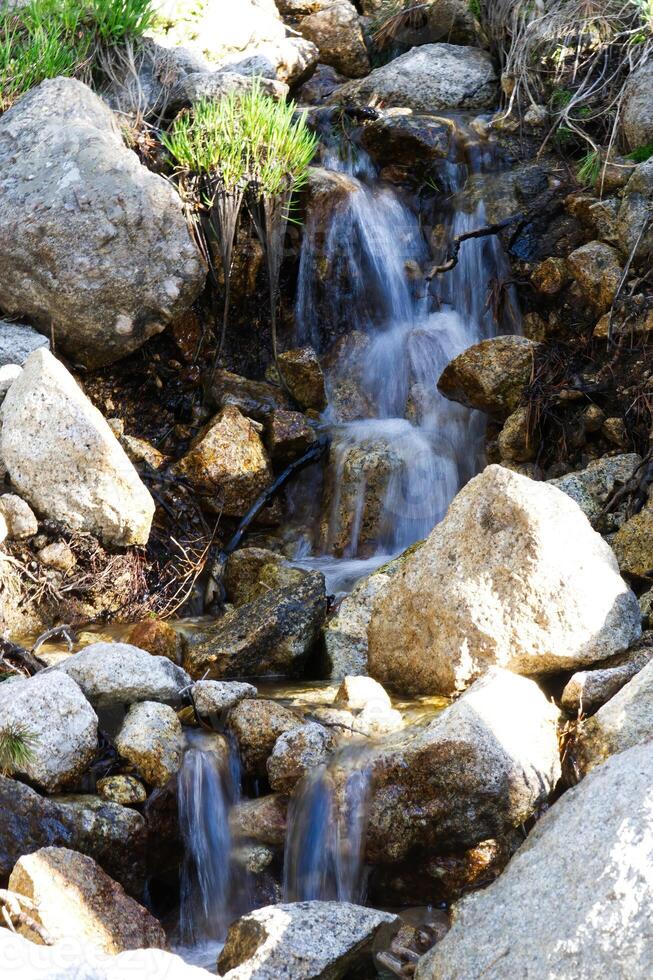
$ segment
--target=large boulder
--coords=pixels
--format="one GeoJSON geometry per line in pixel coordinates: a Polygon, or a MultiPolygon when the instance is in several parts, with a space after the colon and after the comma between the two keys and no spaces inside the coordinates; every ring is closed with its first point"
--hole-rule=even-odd
{"type": "Polygon", "coordinates": [[[617,490],[630,480],[642,463],[642,459],[637,453],[626,453],[613,456],[603,457],[590,463],[585,469],[569,473],[548,482],[564,492],[576,502],[593,526],[597,529],[600,522],[604,522],[606,531],[616,531],[624,522],[627,508],[626,504],[605,515],[605,506],[617,490]]]}
{"type": "Polygon", "coordinates": [[[455,909],[453,929],[418,963],[415,980],[454,980],[555,977],[559,980],[621,976],[633,980],[646,980],[652,974],[653,946],[649,912],[653,895],[653,840],[650,817],[653,801],[653,742],[647,742],[612,759],[563,796],[541,819],[495,884],[464,899],[455,909]]]}
{"type": "Polygon", "coordinates": [[[0,216],[0,307],[8,314],[25,314],[48,335],[52,330],[58,346],[76,361],[90,367],[110,363],[137,348],[190,306],[204,284],[205,270],[188,230],[179,196],[169,181],[147,169],[125,144],[117,118],[99,97],[78,80],[60,77],[42,82],[1,117],[0,124],[0,195],[4,204],[0,216]]]}
{"type": "Polygon", "coordinates": [[[395,915],[347,903],[312,901],[264,907],[246,915],[231,925],[218,965],[221,976],[226,980],[280,980],[283,976],[295,980],[346,980],[372,968],[373,941],[381,925],[395,922],[395,915]]]}
{"type": "Polygon", "coordinates": [[[54,792],[72,783],[82,775],[94,757],[98,747],[97,716],[76,683],[66,675],[54,673],[40,673],[30,678],[6,681],[0,685],[0,730],[22,737],[25,743],[23,757],[3,761],[3,769],[7,775],[14,774],[25,777],[37,786],[49,792],[54,792]]]}
{"type": "Polygon", "coordinates": [[[413,726],[379,740],[369,751],[367,765],[372,779],[366,854],[371,861],[384,864],[399,862],[414,851],[445,853],[471,847],[483,840],[498,838],[524,821],[545,804],[560,775],[556,722],[559,714],[534,682],[495,667],[483,678],[477,681],[462,697],[427,724],[413,726]]]}
{"type": "Polygon", "coordinates": [[[438,382],[438,389],[446,397],[469,407],[477,409],[504,420],[518,408],[524,388],[532,376],[534,355],[540,345],[524,337],[515,335],[503,335],[480,342],[465,350],[451,361],[444,370],[438,382]]]}
{"type": "Polygon", "coordinates": [[[622,253],[626,256],[633,254],[636,264],[650,262],[653,252],[653,225],[649,222],[653,192],[653,156],[636,167],[623,192],[616,222],[616,237],[622,253]]]}
{"type": "Polygon", "coordinates": [[[233,405],[226,405],[194,441],[188,453],[181,459],[176,468],[179,475],[187,479],[194,489],[205,498],[207,505],[226,516],[243,517],[260,494],[271,484],[273,479],[270,463],[257,429],[254,424],[233,405]]]}
{"type": "Polygon", "coordinates": [[[183,665],[192,677],[218,679],[271,675],[300,676],[307,657],[317,643],[326,614],[326,594],[322,573],[311,573],[300,580],[297,584],[269,591],[227,613],[214,624],[190,636],[183,665]]]}
{"type": "Polygon", "coordinates": [[[89,795],[76,795],[47,798],[20,782],[0,775],[0,878],[6,879],[16,863],[22,856],[48,846],[67,847],[93,857],[111,877],[119,881],[131,895],[140,895],[144,884],[145,864],[146,826],[144,817],[135,810],[89,795]]]}
{"type": "Polygon", "coordinates": [[[118,752],[142,777],[151,786],[163,788],[178,771],[182,762],[183,748],[183,734],[181,724],[175,712],[169,705],[145,701],[131,706],[115,739],[115,746],[118,752]]]}
{"type": "Polygon", "coordinates": [[[601,764],[607,759],[653,737],[653,662],[649,661],[641,670],[589,719],[579,727],[573,751],[577,772],[582,776],[601,764]]]}
{"type": "Polygon", "coordinates": [[[626,650],[641,634],[640,612],[636,597],[621,578],[613,552],[570,498],[555,488],[495,465],[489,466],[456,496],[445,518],[382,593],[374,605],[368,631],[370,674],[390,686],[402,691],[448,694],[460,689],[494,663],[525,675],[548,673],[585,666],[626,650]]]}
{"type": "MultiPolygon", "coordinates": [[[[92,858],[64,847],[47,847],[20,858],[9,877],[9,888],[33,901],[36,906],[32,916],[56,943],[78,943],[109,954],[116,954],[126,950],[147,947],[165,948],[167,944],[164,930],[156,919],[144,908],[126,894],[122,886],[109,877],[92,858]]],[[[24,925],[20,932],[37,942],[43,941],[24,925]]]]}
{"type": "Polygon", "coordinates": [[[495,107],[499,98],[498,77],[491,55],[481,49],[438,42],[413,48],[405,54],[374,70],[366,78],[347,83],[335,92],[328,102],[368,103],[373,99],[387,107],[407,107],[417,112],[434,113],[444,110],[481,110],[495,107]]]}
{"type": "Polygon", "coordinates": [[[182,691],[190,686],[192,680],[185,671],[165,657],[155,656],[127,643],[97,642],[87,646],[79,652],[57,664],[51,671],[64,672],[76,682],[93,705],[99,707],[130,705],[135,702],[150,701],[159,701],[177,705],[181,702],[182,691]]]}
{"type": "Polygon", "coordinates": [[[297,28],[302,36],[316,45],[319,51],[319,59],[321,63],[329,65],[350,78],[357,78],[367,75],[371,67],[358,13],[354,5],[347,0],[338,0],[328,4],[300,19],[297,28]]]}
{"type": "Polygon", "coordinates": [[[153,500],[101,413],[94,407],[62,364],[47,349],[39,349],[29,356],[21,374],[8,391],[1,409],[0,453],[16,490],[40,514],[64,523],[70,528],[95,534],[109,545],[142,545],[147,542],[155,509],[153,500]]]}
{"type": "Polygon", "coordinates": [[[653,61],[648,61],[631,74],[624,88],[623,98],[619,115],[619,123],[621,134],[629,149],[633,150],[653,143],[653,106],[651,102],[651,91],[653,87],[653,61]]]}

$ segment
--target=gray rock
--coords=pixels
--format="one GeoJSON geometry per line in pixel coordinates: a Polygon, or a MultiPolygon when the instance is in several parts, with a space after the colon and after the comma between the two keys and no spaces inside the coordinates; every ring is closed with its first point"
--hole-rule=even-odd
{"type": "Polygon", "coordinates": [[[16,540],[21,540],[31,537],[38,532],[38,522],[32,510],[24,500],[15,494],[2,494],[0,498],[0,512],[4,518],[7,525],[9,537],[16,540]]]}
{"type": "Polygon", "coordinates": [[[309,78],[318,63],[319,53],[317,46],[305,37],[287,37],[280,41],[250,47],[240,52],[235,52],[222,58],[216,67],[222,71],[233,70],[242,75],[269,80],[276,80],[277,84],[293,86],[309,78]]]}
{"type": "Polygon", "coordinates": [[[370,70],[370,61],[361,26],[361,21],[355,6],[347,0],[338,0],[302,17],[298,22],[297,29],[304,38],[314,43],[319,50],[319,61],[329,65],[350,78],[357,78],[367,75],[370,70]]]}
{"type": "Polygon", "coordinates": [[[623,99],[619,115],[619,126],[626,143],[631,150],[653,143],[653,107],[651,101],[651,91],[653,87],[653,63],[648,61],[629,76],[623,91],[623,99]]]}
{"type": "Polygon", "coordinates": [[[318,640],[326,612],[326,596],[323,576],[319,573],[312,573],[296,585],[270,591],[228,613],[214,625],[189,637],[184,666],[191,676],[212,679],[272,675],[299,676],[308,655],[318,640]]]}
{"type": "Polygon", "coordinates": [[[431,162],[436,159],[446,159],[449,154],[456,128],[450,120],[428,115],[400,112],[386,112],[379,115],[377,119],[363,128],[361,139],[365,149],[380,164],[413,166],[418,162],[431,162]]]}
{"type": "Polygon", "coordinates": [[[267,771],[270,785],[274,791],[289,793],[308,771],[325,762],[336,747],[336,739],[332,731],[314,721],[282,733],[275,743],[271,756],[267,759],[267,771]]]}
{"type": "Polygon", "coordinates": [[[31,327],[24,324],[11,322],[0,319],[0,366],[9,365],[17,365],[21,366],[33,351],[42,347],[49,349],[50,345],[48,338],[39,333],[31,327]]]}
{"type": "Polygon", "coordinates": [[[0,775],[0,876],[6,879],[20,857],[47,846],[63,846],[72,848],[92,857],[114,878],[122,883],[131,895],[140,895],[144,883],[146,826],[144,817],[135,810],[89,795],[75,795],[46,798],[22,783],[0,775]]]}
{"type": "Polygon", "coordinates": [[[589,719],[582,723],[577,733],[573,751],[577,771],[582,777],[609,758],[653,737],[653,662],[649,662],[589,719]]]}
{"type": "Polygon", "coordinates": [[[585,715],[591,714],[613,697],[626,683],[648,664],[653,657],[653,634],[644,634],[639,642],[626,653],[595,669],[577,672],[573,674],[563,690],[561,700],[563,708],[571,714],[576,715],[581,712],[585,715]]]}
{"type": "Polygon", "coordinates": [[[29,754],[20,764],[13,766],[7,774],[16,774],[27,778],[37,786],[49,792],[54,792],[73,782],[83,774],[94,757],[98,746],[97,732],[98,718],[79,687],[71,678],[59,673],[41,672],[29,678],[6,681],[0,685],[0,724],[1,730],[23,732],[29,740],[29,754]]]}
{"type": "Polygon", "coordinates": [[[440,43],[420,45],[372,72],[366,78],[345,84],[332,95],[328,102],[367,103],[375,97],[387,107],[408,107],[416,112],[433,113],[443,110],[478,110],[492,108],[498,103],[498,78],[491,55],[477,48],[440,43]]]}
{"type": "Polygon", "coordinates": [[[220,717],[222,713],[233,707],[245,698],[256,698],[257,690],[253,685],[242,682],[230,682],[207,680],[201,680],[194,683],[191,692],[196,711],[203,718],[220,717]]]}
{"type": "Polygon", "coordinates": [[[621,577],[613,550],[591,526],[577,505],[558,489],[492,464],[465,486],[453,501],[445,518],[375,601],[368,629],[368,673],[392,689],[425,694],[448,694],[461,689],[493,663],[527,675],[577,669],[626,651],[641,636],[641,617],[636,597],[621,577]]]}
{"type": "Polygon", "coordinates": [[[494,667],[459,699],[428,724],[412,726],[380,740],[370,748],[367,762],[372,782],[366,855],[375,863],[396,863],[415,851],[422,852],[435,848],[440,854],[467,848],[487,839],[499,837],[526,820],[545,803],[560,775],[556,722],[559,714],[534,682],[494,667]]]}
{"type": "MultiPolygon", "coordinates": [[[[615,492],[631,478],[642,461],[640,456],[634,453],[609,456],[593,461],[585,470],[569,473],[562,477],[547,481],[552,485],[563,491],[576,502],[593,526],[597,527],[605,505],[615,492]]],[[[625,509],[607,515],[607,531],[616,531],[626,518],[625,509]]]]}
{"type": "Polygon", "coordinates": [[[653,844],[650,816],[653,805],[653,741],[612,758],[559,800],[540,821],[494,884],[463,899],[455,909],[454,925],[447,935],[418,963],[415,980],[505,980],[509,978],[576,980],[583,978],[627,978],[631,980],[649,980],[653,962],[653,934],[650,928],[650,909],[653,898],[653,844]]]}
{"type": "Polygon", "coordinates": [[[394,915],[346,903],[312,901],[270,906],[252,912],[238,920],[231,926],[217,967],[225,980],[280,980],[285,977],[294,980],[343,980],[356,975],[359,968],[371,968],[372,946],[376,934],[383,923],[392,923],[397,919],[394,915]]]}
{"type": "Polygon", "coordinates": [[[64,672],[76,681],[90,702],[96,706],[129,705],[135,702],[152,700],[178,705],[181,700],[181,692],[191,684],[190,678],[184,670],[164,656],[155,656],[130,644],[101,642],[91,644],[49,670],[64,672]]]}
{"type": "MultiPolygon", "coordinates": [[[[12,385],[22,373],[22,369],[18,365],[12,364],[0,365],[0,404],[2,404],[7,393],[12,385]]],[[[7,472],[3,462],[1,467],[7,472]]]]}
{"type": "Polygon", "coordinates": [[[616,238],[623,254],[629,256],[632,252],[637,263],[649,261],[653,255],[653,227],[650,223],[646,229],[646,223],[649,219],[653,194],[653,157],[636,167],[623,192],[616,223],[616,238]]]}
{"type": "Polygon", "coordinates": [[[148,701],[144,701],[131,706],[115,739],[115,746],[120,755],[130,763],[147,783],[155,787],[164,787],[180,768],[183,751],[183,737],[182,728],[175,712],[169,705],[148,701]]]}
{"type": "Polygon", "coordinates": [[[62,77],[42,82],[1,117],[0,124],[0,194],[4,203],[0,217],[0,306],[6,313],[27,315],[47,335],[53,327],[58,347],[76,361],[90,367],[110,363],[134,350],[189,307],[204,285],[205,271],[186,224],[180,199],[170,182],[148,170],[126,146],[117,120],[102,100],[80,81],[62,77]]]}
{"type": "Polygon", "coordinates": [[[249,92],[257,81],[264,92],[278,99],[284,99],[288,93],[288,85],[279,81],[232,71],[212,71],[192,72],[181,77],[168,94],[168,111],[177,112],[183,108],[191,106],[202,99],[219,99],[233,92],[242,93],[249,92]]]}
{"type": "Polygon", "coordinates": [[[147,543],[154,511],[154,502],[102,415],[92,404],[63,365],[45,348],[30,354],[19,377],[8,391],[1,408],[0,453],[17,491],[40,514],[61,522],[73,530],[92,532],[108,544],[124,546],[147,543]]]}

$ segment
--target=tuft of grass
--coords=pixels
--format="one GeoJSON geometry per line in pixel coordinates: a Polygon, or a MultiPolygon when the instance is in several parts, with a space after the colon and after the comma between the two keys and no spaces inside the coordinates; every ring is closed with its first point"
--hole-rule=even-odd
{"type": "Polygon", "coordinates": [[[582,159],[577,170],[577,177],[579,182],[584,186],[593,186],[598,179],[601,171],[601,158],[599,152],[595,150],[590,150],[582,159]]]}
{"type": "Polygon", "coordinates": [[[34,759],[34,747],[38,738],[24,726],[14,724],[0,730],[0,774],[7,776],[17,771],[23,770],[34,759]]]}

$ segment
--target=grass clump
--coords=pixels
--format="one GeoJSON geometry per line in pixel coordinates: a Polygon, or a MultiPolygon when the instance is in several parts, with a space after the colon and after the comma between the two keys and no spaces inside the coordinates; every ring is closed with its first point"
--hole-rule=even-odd
{"type": "Polygon", "coordinates": [[[218,100],[202,100],[190,111],[180,114],[162,139],[171,157],[198,242],[208,264],[216,294],[220,280],[212,262],[212,243],[217,244],[222,264],[224,288],[222,325],[215,361],[216,366],[224,344],[229,312],[229,283],[237,222],[243,203],[247,204],[265,252],[270,292],[273,355],[277,363],[276,304],[285,230],[290,216],[293,195],[306,183],[309,165],[317,150],[317,138],[309,131],[303,116],[297,114],[294,103],[279,102],[264,93],[256,82],[248,92],[233,92],[218,100]]]}
{"type": "Polygon", "coordinates": [[[153,22],[153,0],[31,0],[28,4],[15,10],[0,10],[0,111],[4,111],[30,89],[45,79],[61,76],[83,75],[91,72],[97,51],[141,36],[153,22]]]}
{"type": "Polygon", "coordinates": [[[34,757],[34,747],[38,738],[24,726],[14,724],[0,730],[0,774],[6,776],[10,775],[15,772],[24,770],[34,757]]]}
{"type": "Polygon", "coordinates": [[[653,143],[649,143],[637,148],[626,155],[626,158],[638,164],[645,162],[653,156],[653,143]]]}

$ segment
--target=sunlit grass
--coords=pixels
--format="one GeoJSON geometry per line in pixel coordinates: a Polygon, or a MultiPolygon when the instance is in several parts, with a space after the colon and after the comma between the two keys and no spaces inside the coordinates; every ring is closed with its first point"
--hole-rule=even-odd
{"type": "Polygon", "coordinates": [[[35,735],[22,725],[12,725],[0,730],[0,775],[10,775],[15,772],[24,770],[34,757],[34,748],[37,740],[35,735]]]}

